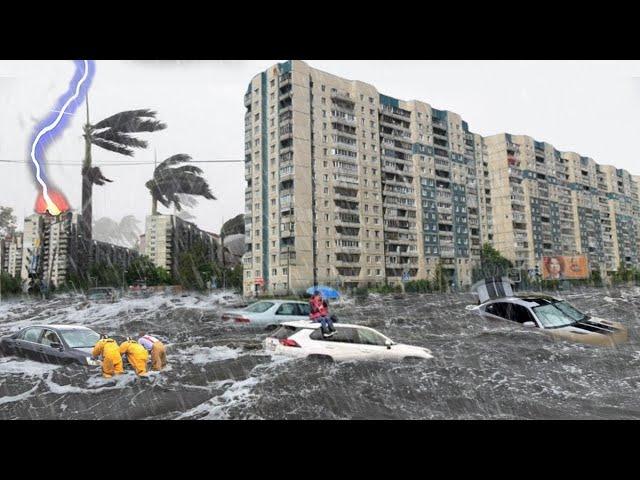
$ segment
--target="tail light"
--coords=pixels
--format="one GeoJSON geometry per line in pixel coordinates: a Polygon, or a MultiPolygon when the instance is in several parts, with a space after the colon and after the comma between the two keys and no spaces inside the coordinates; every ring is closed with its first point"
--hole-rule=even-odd
{"type": "Polygon", "coordinates": [[[280,339],[279,342],[284,346],[295,347],[299,347],[300,349],[300,346],[295,340],[287,339],[280,339]]]}
{"type": "Polygon", "coordinates": [[[237,323],[249,323],[250,321],[250,319],[245,317],[239,316],[241,317],[235,317],[234,320],[237,323]]]}

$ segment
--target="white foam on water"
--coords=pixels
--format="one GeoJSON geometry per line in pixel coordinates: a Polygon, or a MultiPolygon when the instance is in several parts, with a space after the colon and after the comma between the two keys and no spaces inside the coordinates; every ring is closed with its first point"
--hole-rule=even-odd
{"type": "Polygon", "coordinates": [[[92,377],[87,380],[87,384],[90,388],[79,387],[71,385],[60,385],[51,380],[51,375],[45,376],[44,382],[51,393],[60,394],[98,393],[110,390],[123,389],[138,381],[137,376],[132,372],[129,372],[107,379],[101,376],[92,377]]]}
{"type": "Polygon", "coordinates": [[[196,346],[192,346],[192,347],[179,351],[173,355],[177,355],[179,360],[195,364],[205,364],[225,360],[237,358],[240,356],[241,350],[231,348],[224,346],[202,347],[196,346]]]}
{"type": "Polygon", "coordinates": [[[41,377],[52,372],[57,369],[61,368],[61,366],[44,363],[28,360],[19,360],[15,357],[0,357],[0,375],[21,375],[29,377],[41,377]]]}
{"type": "Polygon", "coordinates": [[[257,377],[250,377],[244,380],[236,381],[225,380],[214,382],[213,386],[219,388],[229,384],[231,385],[221,394],[179,415],[176,419],[187,419],[192,418],[203,419],[229,419],[230,417],[227,411],[230,408],[248,402],[252,390],[254,386],[261,382],[257,377]]]}
{"type": "Polygon", "coordinates": [[[0,405],[15,402],[23,401],[32,396],[32,394],[36,391],[40,384],[39,383],[29,390],[20,394],[13,396],[6,396],[0,397],[0,405]]]}

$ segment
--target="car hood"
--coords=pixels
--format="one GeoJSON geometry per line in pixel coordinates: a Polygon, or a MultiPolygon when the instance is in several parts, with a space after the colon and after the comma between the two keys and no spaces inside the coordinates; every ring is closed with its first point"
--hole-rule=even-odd
{"type": "Polygon", "coordinates": [[[546,330],[555,337],[592,345],[613,346],[624,343],[628,341],[628,332],[626,327],[620,323],[603,319],[596,317],[592,317],[588,319],[569,326],[556,329],[546,330]]]}
{"type": "Polygon", "coordinates": [[[91,354],[93,350],[93,348],[89,347],[85,347],[83,348],[74,348],[70,349],[73,350],[79,353],[83,353],[87,355],[87,356],[91,356],[91,354]]]}

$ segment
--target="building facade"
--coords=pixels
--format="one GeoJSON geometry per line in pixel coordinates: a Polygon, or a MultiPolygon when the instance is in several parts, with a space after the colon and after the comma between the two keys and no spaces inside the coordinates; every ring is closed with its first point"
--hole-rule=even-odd
{"type": "Polygon", "coordinates": [[[146,217],[145,232],[145,254],[156,266],[161,267],[176,275],[178,271],[180,254],[197,246],[203,247],[208,259],[212,262],[216,261],[218,247],[213,235],[200,229],[194,224],[173,215],[151,215],[146,217]]]}
{"type": "Polygon", "coordinates": [[[15,232],[0,241],[0,270],[4,273],[20,279],[22,263],[23,236],[22,232],[15,232]]]}
{"type": "Polygon", "coordinates": [[[480,222],[485,206],[479,197],[478,162],[482,165],[483,151],[482,138],[472,133],[460,116],[452,112],[438,110],[423,102],[403,101],[381,94],[370,84],[345,79],[311,68],[300,60],[279,64],[253,78],[245,96],[245,177],[247,181],[245,212],[245,231],[247,246],[244,262],[245,293],[254,291],[256,285],[263,285],[270,291],[300,290],[318,282],[356,287],[434,276],[440,261],[449,279],[459,285],[470,283],[472,267],[478,262],[483,235],[480,222]]]}
{"type": "Polygon", "coordinates": [[[542,256],[587,254],[590,268],[606,275],[623,267],[638,267],[640,238],[640,177],[572,152],[560,152],[551,145],[524,135],[502,134],[484,137],[472,132],[460,116],[419,101],[403,101],[380,93],[371,85],[338,77],[312,68],[302,61],[290,61],[273,66],[252,79],[245,94],[245,215],[244,294],[262,290],[277,293],[305,289],[314,283],[353,287],[398,282],[409,279],[433,279],[439,269],[453,285],[464,286],[471,282],[473,268],[479,264],[482,243],[490,243],[519,268],[528,269],[540,264],[542,256]]]}

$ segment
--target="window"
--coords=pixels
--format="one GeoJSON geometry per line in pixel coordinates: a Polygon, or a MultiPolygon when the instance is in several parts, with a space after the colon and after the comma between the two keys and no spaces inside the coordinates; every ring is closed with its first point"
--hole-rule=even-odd
{"type": "Polygon", "coordinates": [[[357,343],[357,332],[355,328],[343,327],[336,326],[336,333],[332,337],[324,338],[320,329],[316,329],[310,336],[311,339],[315,340],[336,342],[345,343],[357,343]]]}
{"type": "Polygon", "coordinates": [[[284,303],[277,309],[276,314],[277,315],[297,315],[298,313],[297,314],[296,304],[292,303],[284,303]]]}
{"type": "MultiPolygon", "coordinates": [[[[248,312],[257,313],[262,313],[274,306],[274,302],[257,302],[245,308],[244,310],[248,312]]],[[[256,271],[256,276],[259,276],[259,271],[256,271]]]]}
{"type": "Polygon", "coordinates": [[[26,341],[30,342],[37,343],[38,340],[43,329],[41,328],[32,328],[28,329],[23,333],[21,338],[26,341]]]}
{"type": "Polygon", "coordinates": [[[386,344],[386,339],[381,335],[373,331],[366,329],[362,328],[357,330],[358,342],[356,343],[368,345],[385,346],[386,344]]]}
{"type": "Polygon", "coordinates": [[[41,340],[40,343],[46,346],[50,346],[54,343],[62,344],[57,334],[54,332],[50,330],[45,330],[41,340]]]}

